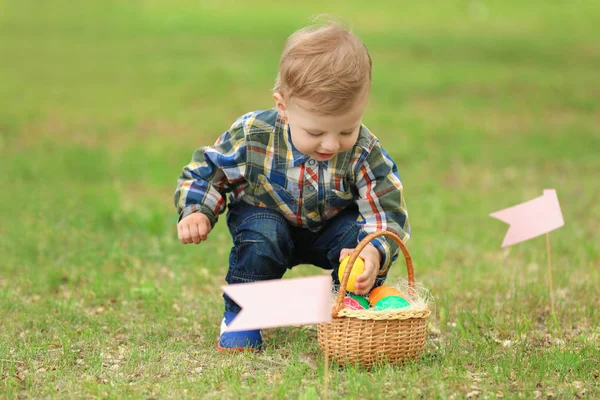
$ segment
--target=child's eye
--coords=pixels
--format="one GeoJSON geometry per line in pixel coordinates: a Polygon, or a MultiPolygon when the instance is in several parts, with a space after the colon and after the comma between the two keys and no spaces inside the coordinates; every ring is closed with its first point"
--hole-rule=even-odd
{"type": "Polygon", "coordinates": [[[318,137],[322,135],[322,133],[318,133],[312,132],[307,131],[308,134],[314,137],[318,137]]]}
{"type": "Polygon", "coordinates": [[[355,132],[353,131],[349,131],[345,132],[341,132],[341,135],[344,136],[348,136],[353,134],[355,132]]]}

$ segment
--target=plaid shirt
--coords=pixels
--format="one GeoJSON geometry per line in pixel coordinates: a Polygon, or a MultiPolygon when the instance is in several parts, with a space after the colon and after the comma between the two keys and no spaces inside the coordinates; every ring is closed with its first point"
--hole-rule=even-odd
{"type": "MultiPolygon", "coordinates": [[[[341,153],[326,161],[317,161],[298,151],[291,142],[287,120],[281,119],[275,109],[253,112],[243,115],[216,141],[215,145],[200,148],[193,155],[192,161],[182,171],[175,194],[175,203],[181,219],[194,212],[203,212],[214,226],[219,215],[225,210],[227,192],[230,202],[243,201],[252,205],[278,210],[292,225],[318,231],[326,221],[334,217],[345,207],[356,204],[362,217],[357,222],[361,227],[358,240],[375,231],[387,230],[396,233],[405,241],[409,238],[410,230],[402,185],[396,166],[375,136],[363,125],[356,143],[352,149],[341,153]]],[[[378,237],[371,242],[382,254],[381,273],[385,273],[398,254],[398,245],[388,238],[378,237]]]]}

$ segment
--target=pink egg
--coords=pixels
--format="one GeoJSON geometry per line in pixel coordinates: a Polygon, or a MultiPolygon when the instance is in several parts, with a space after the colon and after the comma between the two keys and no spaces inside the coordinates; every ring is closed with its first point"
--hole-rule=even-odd
{"type": "Polygon", "coordinates": [[[363,310],[364,308],[358,301],[352,298],[349,297],[345,297],[347,298],[344,298],[344,304],[346,308],[353,310],[363,310]]]}

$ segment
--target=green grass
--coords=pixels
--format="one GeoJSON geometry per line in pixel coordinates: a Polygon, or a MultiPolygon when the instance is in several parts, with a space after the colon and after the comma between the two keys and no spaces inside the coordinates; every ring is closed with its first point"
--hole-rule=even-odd
{"type": "MultiPolygon", "coordinates": [[[[318,398],[323,392],[323,362],[313,327],[266,330],[267,350],[261,354],[225,356],[214,351],[222,309],[220,285],[224,284],[230,239],[223,220],[201,246],[183,246],[177,242],[172,197],[179,172],[196,147],[213,142],[242,112],[271,106],[270,94],[283,41],[313,15],[330,12],[347,18],[368,46],[374,61],[373,92],[364,119],[398,163],[405,187],[414,236],[408,245],[415,262],[417,279],[430,289],[436,300],[424,359],[401,367],[330,369],[329,398],[546,398],[600,397],[600,299],[600,221],[599,184],[600,120],[599,29],[600,8],[593,2],[488,1],[360,2],[247,2],[242,7],[230,1],[22,2],[0,0],[0,393],[0,398],[318,398]],[[487,214],[541,195],[543,188],[557,188],[566,224],[551,234],[554,284],[559,330],[551,317],[544,237],[504,249],[499,248],[507,227],[487,214]]],[[[322,273],[311,266],[300,266],[289,277],[322,273]]],[[[403,264],[396,263],[391,278],[403,276],[403,264]]]]}

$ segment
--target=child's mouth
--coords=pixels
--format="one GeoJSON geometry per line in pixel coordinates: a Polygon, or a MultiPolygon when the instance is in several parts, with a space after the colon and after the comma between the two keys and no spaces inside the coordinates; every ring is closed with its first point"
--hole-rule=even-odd
{"type": "Polygon", "coordinates": [[[321,158],[329,158],[333,157],[335,153],[324,153],[316,152],[317,155],[321,158]]]}

